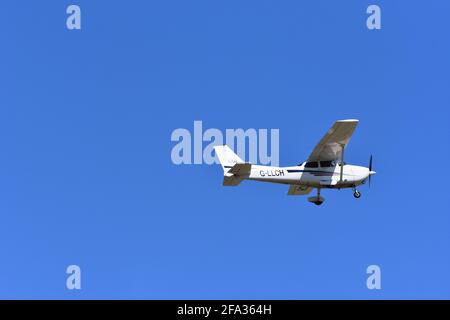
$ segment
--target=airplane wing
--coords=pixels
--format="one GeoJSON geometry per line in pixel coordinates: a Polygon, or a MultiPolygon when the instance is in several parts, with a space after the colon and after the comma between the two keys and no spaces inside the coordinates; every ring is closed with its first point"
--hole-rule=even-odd
{"type": "Polygon", "coordinates": [[[312,189],[313,188],[305,186],[297,185],[290,185],[289,192],[288,190],[288,195],[306,195],[310,193],[312,189]]]}
{"type": "Polygon", "coordinates": [[[340,120],[336,121],[332,127],[328,131],[315,148],[309,157],[307,161],[319,161],[336,160],[341,159],[342,147],[347,145],[359,121],[351,118],[350,120],[340,120]]]}

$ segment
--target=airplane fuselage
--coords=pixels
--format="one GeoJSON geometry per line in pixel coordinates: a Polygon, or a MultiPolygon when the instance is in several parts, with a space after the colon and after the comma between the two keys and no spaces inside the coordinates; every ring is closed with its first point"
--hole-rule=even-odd
{"type": "Polygon", "coordinates": [[[369,168],[347,164],[343,166],[342,181],[341,178],[341,169],[340,165],[329,167],[306,168],[305,165],[288,167],[279,167],[252,165],[250,174],[244,179],[259,181],[295,185],[300,185],[318,188],[353,188],[363,183],[368,178],[370,173],[369,168]]]}

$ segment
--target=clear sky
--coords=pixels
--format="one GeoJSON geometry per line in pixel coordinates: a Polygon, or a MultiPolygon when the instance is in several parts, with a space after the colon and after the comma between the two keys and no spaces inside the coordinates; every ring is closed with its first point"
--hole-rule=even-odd
{"type": "Polygon", "coordinates": [[[13,0],[0,2],[0,30],[2,46],[0,53],[0,298],[176,298],[180,299],[243,298],[291,299],[314,298],[450,298],[450,215],[448,189],[450,80],[449,1],[269,1],[265,0],[189,1],[33,1],[13,0]],[[204,128],[278,128],[280,132],[280,165],[294,165],[304,160],[335,119],[356,118],[361,120],[345,154],[348,163],[367,165],[370,154],[374,154],[374,175],[371,188],[361,186],[362,198],[354,200],[351,190],[323,191],[326,202],[319,208],[307,202],[306,197],[287,197],[287,186],[246,181],[237,188],[222,188],[222,170],[219,165],[174,165],[171,160],[171,132],[178,127],[192,130],[194,120],[202,120],[204,128]],[[374,2],[382,9],[382,30],[371,31],[366,28],[366,7],[374,2]],[[69,31],[66,27],[66,7],[75,2],[82,10],[82,30],[69,31]],[[77,264],[82,269],[81,291],[66,289],[66,266],[77,264]],[[366,267],[373,264],[381,266],[382,290],[366,289],[366,267]]]}

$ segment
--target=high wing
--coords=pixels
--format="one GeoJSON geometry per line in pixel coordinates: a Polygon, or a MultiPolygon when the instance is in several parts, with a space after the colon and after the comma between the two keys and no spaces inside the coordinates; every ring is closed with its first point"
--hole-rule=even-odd
{"type": "Polygon", "coordinates": [[[288,191],[288,195],[306,195],[310,193],[312,189],[311,187],[298,185],[290,185],[290,187],[288,191]]]}
{"type": "Polygon", "coordinates": [[[337,160],[341,158],[342,151],[348,143],[359,121],[355,119],[350,119],[348,120],[340,120],[336,121],[332,127],[328,131],[315,148],[309,157],[307,161],[318,161],[337,160]]]}

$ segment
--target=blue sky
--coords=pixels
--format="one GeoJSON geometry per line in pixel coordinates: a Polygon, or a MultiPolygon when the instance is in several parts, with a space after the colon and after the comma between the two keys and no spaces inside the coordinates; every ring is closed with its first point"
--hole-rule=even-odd
{"type": "Polygon", "coordinates": [[[448,17],[449,1],[177,1],[1,1],[0,33],[2,41],[0,83],[0,215],[0,298],[63,298],[211,299],[215,298],[284,299],[336,298],[341,299],[450,298],[450,224],[446,166],[449,158],[450,52],[448,17]],[[236,188],[222,188],[222,171],[219,165],[174,165],[170,159],[172,130],[180,127],[192,130],[194,120],[202,120],[204,128],[278,128],[280,132],[280,165],[292,165],[304,160],[335,119],[356,118],[361,122],[346,152],[347,162],[365,166],[373,153],[376,173],[370,189],[361,186],[362,198],[355,201],[350,190],[323,191],[326,201],[320,208],[308,203],[304,197],[287,197],[287,186],[247,182],[236,188]],[[82,31],[66,30],[66,7],[74,2],[82,9],[82,31]],[[366,7],[375,2],[382,10],[382,30],[370,31],[366,28],[366,7]],[[82,290],[66,290],[66,267],[72,263],[82,267],[82,290]],[[366,289],[366,268],[373,263],[382,267],[382,290],[366,289]]]}

